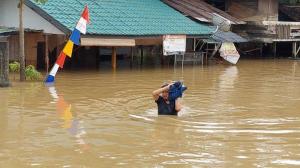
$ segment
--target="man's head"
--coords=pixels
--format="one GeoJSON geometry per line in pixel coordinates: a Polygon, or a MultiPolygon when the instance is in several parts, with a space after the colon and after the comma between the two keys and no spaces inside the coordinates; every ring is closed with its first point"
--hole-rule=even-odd
{"type": "MultiPolygon", "coordinates": [[[[170,91],[166,90],[162,92],[162,96],[164,100],[168,100],[169,92],[170,91]]],[[[167,84],[165,84],[160,87],[163,88],[169,85],[167,84]]]]}

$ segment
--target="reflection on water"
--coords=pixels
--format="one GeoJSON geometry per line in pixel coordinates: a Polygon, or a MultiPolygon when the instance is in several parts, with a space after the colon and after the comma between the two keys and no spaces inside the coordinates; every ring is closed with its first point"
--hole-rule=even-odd
{"type": "Polygon", "coordinates": [[[88,146],[84,139],[84,137],[86,134],[86,132],[83,126],[83,121],[79,119],[77,113],[72,110],[71,105],[65,101],[63,95],[58,95],[57,93],[54,85],[47,86],[50,94],[52,96],[53,100],[54,101],[50,103],[55,103],[57,108],[57,114],[59,118],[63,120],[63,124],[61,127],[67,130],[70,134],[71,135],[76,138],[76,143],[81,147],[76,151],[82,152],[82,150],[84,150],[88,149],[88,146]]]}
{"type": "Polygon", "coordinates": [[[281,60],[271,60],[249,61],[243,60],[236,66],[219,65],[206,67],[187,67],[176,69],[156,69],[130,70],[90,72],[70,72],[58,73],[56,85],[48,86],[38,82],[14,83],[12,88],[0,88],[0,167],[141,167],[293,167],[300,167],[300,116],[299,112],[300,104],[300,73],[297,69],[299,65],[297,61],[281,60]],[[165,81],[182,79],[189,88],[183,98],[184,109],[178,117],[170,116],[158,116],[155,104],[150,93],[165,81]]]}

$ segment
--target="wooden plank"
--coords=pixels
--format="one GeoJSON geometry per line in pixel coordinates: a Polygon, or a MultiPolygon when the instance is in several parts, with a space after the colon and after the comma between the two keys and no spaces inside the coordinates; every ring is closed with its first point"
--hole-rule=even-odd
{"type": "Polygon", "coordinates": [[[177,1],[169,0],[164,1],[171,6],[175,8],[181,12],[199,20],[204,20],[204,19],[210,22],[211,22],[212,16],[212,15],[201,8],[190,5],[182,1],[177,1]]]}
{"type": "Polygon", "coordinates": [[[281,42],[291,42],[300,41],[300,39],[272,39],[272,41],[281,42]]]}
{"type": "Polygon", "coordinates": [[[130,63],[130,64],[131,69],[133,67],[134,57],[133,47],[130,47],[131,58],[130,63]]]}
{"type": "Polygon", "coordinates": [[[201,7],[205,10],[206,10],[211,13],[216,13],[224,17],[229,20],[235,24],[245,24],[244,22],[236,18],[221,10],[203,1],[203,0],[201,1],[191,0],[196,3],[198,2],[198,6],[196,7],[201,7]]]}
{"type": "Polygon", "coordinates": [[[8,42],[8,37],[6,36],[0,36],[0,42],[8,42]]]}
{"type": "Polygon", "coordinates": [[[297,43],[295,42],[293,42],[293,46],[292,51],[293,51],[293,55],[296,59],[297,55],[296,51],[297,47],[297,43]]]}
{"type": "Polygon", "coordinates": [[[83,37],[85,38],[81,38],[81,45],[84,46],[105,46],[110,47],[112,46],[127,47],[135,46],[135,39],[130,39],[112,38],[89,38],[83,37]]]}
{"type": "Polygon", "coordinates": [[[273,56],[276,57],[277,55],[277,46],[275,41],[273,44],[273,56]]]}
{"type": "Polygon", "coordinates": [[[259,0],[258,3],[258,12],[266,17],[265,20],[273,21],[277,21],[278,19],[278,0],[259,0]]]}
{"type": "Polygon", "coordinates": [[[117,67],[117,56],[116,47],[112,47],[112,68],[115,70],[117,67]]]}
{"type": "Polygon", "coordinates": [[[160,38],[151,38],[137,39],[135,40],[135,44],[138,45],[145,45],[143,46],[152,45],[162,45],[163,40],[160,36],[160,38]]]}
{"type": "Polygon", "coordinates": [[[300,50],[300,46],[299,46],[296,52],[296,54],[297,56],[300,50]]]}
{"type": "Polygon", "coordinates": [[[49,66],[49,59],[48,46],[49,46],[48,43],[48,36],[46,33],[44,37],[45,39],[45,65],[47,74],[48,74],[49,66]]]}
{"type": "Polygon", "coordinates": [[[253,4],[249,4],[241,2],[232,1],[230,7],[229,5],[228,13],[234,17],[240,19],[244,20],[242,21],[247,21],[247,18],[254,16],[257,14],[257,10],[254,6],[253,4]]]}
{"type": "Polygon", "coordinates": [[[221,10],[216,8],[205,2],[201,0],[164,0],[165,3],[183,13],[196,19],[204,21],[206,20],[210,22],[212,21],[212,17],[213,13],[216,13],[229,20],[234,24],[244,24],[244,22],[232,16],[221,10]]]}

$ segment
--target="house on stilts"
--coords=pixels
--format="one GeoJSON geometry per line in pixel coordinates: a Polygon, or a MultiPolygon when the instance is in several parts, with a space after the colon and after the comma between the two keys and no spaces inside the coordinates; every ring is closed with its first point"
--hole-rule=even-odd
{"type": "Polygon", "coordinates": [[[167,4],[175,9],[201,23],[205,23],[217,25],[223,28],[222,32],[221,31],[213,36],[219,36],[225,41],[230,41],[227,37],[231,37],[231,41],[232,41],[238,44],[240,53],[243,55],[255,55],[288,57],[291,56],[296,57],[299,55],[300,47],[300,24],[299,19],[300,9],[298,4],[293,0],[242,0],[244,1],[236,0],[162,0],[167,4]],[[249,42],[245,43],[246,42],[237,36],[239,36],[245,38],[249,42]],[[285,48],[285,50],[278,50],[281,48],[285,48]],[[223,33],[225,31],[227,35],[223,33]]]}

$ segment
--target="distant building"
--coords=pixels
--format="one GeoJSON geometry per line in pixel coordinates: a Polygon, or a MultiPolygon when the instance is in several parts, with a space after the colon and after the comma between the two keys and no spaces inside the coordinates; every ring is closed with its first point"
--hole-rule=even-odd
{"type": "MultiPolygon", "coordinates": [[[[138,56],[139,62],[143,61],[143,54],[147,53],[152,53],[156,49],[158,53],[156,57],[161,59],[162,52],[161,48],[164,35],[185,35],[189,38],[207,38],[213,33],[213,28],[193,21],[170,7],[159,0],[149,0],[145,1],[134,0],[130,1],[86,1],[90,9],[91,19],[91,23],[88,27],[86,36],[82,36],[80,47],[76,47],[72,60],[67,62],[67,67],[98,67],[101,62],[107,62],[115,68],[118,64],[117,60],[128,59],[131,65],[134,60],[134,56],[138,56]]],[[[24,19],[26,64],[31,64],[36,66],[40,69],[45,69],[45,59],[49,58],[50,62],[50,66],[55,62],[56,58],[77,22],[81,12],[85,4],[81,0],[49,1],[44,5],[35,3],[34,0],[25,0],[24,19]]],[[[17,1],[7,0],[2,0],[0,3],[0,36],[5,36],[9,44],[9,55],[11,60],[17,60],[18,54],[18,28],[19,23],[18,14],[17,1]]]]}
{"type": "MultiPolygon", "coordinates": [[[[186,15],[195,19],[203,23],[210,23],[224,28],[232,32],[230,36],[232,40],[239,42],[237,34],[247,39],[252,45],[246,45],[249,49],[245,53],[258,50],[261,54],[265,51],[268,53],[273,53],[276,57],[277,49],[281,47],[291,49],[284,52],[279,50],[279,54],[288,55],[292,55],[295,57],[299,54],[300,28],[300,14],[300,7],[294,4],[300,3],[295,0],[186,0],[182,1],[178,0],[162,0],[167,4],[186,15]],[[220,21],[223,17],[223,22],[215,22],[215,20],[220,21]]],[[[217,36],[222,37],[229,37],[220,32],[217,36]]],[[[223,38],[225,41],[230,39],[223,38]]]]}

